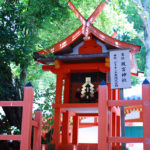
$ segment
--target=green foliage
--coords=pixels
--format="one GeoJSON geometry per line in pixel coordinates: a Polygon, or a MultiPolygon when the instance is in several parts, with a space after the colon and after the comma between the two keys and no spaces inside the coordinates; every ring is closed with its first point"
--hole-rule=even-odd
{"type": "Polygon", "coordinates": [[[51,125],[53,124],[53,120],[54,110],[52,107],[53,102],[54,104],[55,96],[55,86],[56,82],[55,81],[55,77],[51,75],[51,80],[46,82],[44,80],[43,82],[43,86],[40,85],[39,87],[40,87],[39,89],[35,89],[35,100],[34,104],[37,104],[38,110],[39,108],[42,112],[44,120],[45,120],[44,123],[43,129],[46,130],[48,130],[51,125]],[[52,79],[53,77],[53,81],[52,79]]]}
{"type": "Polygon", "coordinates": [[[132,86],[136,86],[139,82],[140,84],[139,78],[137,77],[131,76],[131,80],[132,86]]]}
{"type": "Polygon", "coordinates": [[[10,134],[11,133],[10,129],[10,125],[5,115],[4,115],[0,113],[0,127],[1,131],[0,129],[0,134],[5,133],[10,134]]]}
{"type": "MultiPolygon", "coordinates": [[[[141,45],[141,49],[140,53],[136,54],[137,61],[138,65],[138,69],[141,71],[145,71],[145,67],[146,61],[145,57],[146,57],[145,47],[141,41],[137,36],[137,32],[144,40],[144,27],[143,23],[139,14],[139,9],[138,11],[139,6],[137,2],[137,6],[132,0],[125,1],[127,0],[114,0],[112,1],[113,7],[119,14],[120,12],[126,15],[127,22],[133,25],[133,28],[134,32],[128,32],[128,33],[130,36],[130,43],[136,44],[137,45],[141,45]]],[[[125,24],[126,29],[128,28],[125,24]]]]}
{"type": "MultiPolygon", "coordinates": [[[[36,90],[39,85],[35,82],[41,78],[44,74],[41,69],[40,66],[33,62],[33,52],[39,50],[39,47],[42,48],[48,47],[50,40],[42,43],[41,41],[45,41],[40,37],[43,37],[39,34],[41,29],[45,34],[51,28],[47,25],[54,21],[62,20],[62,22],[66,19],[68,15],[68,11],[66,3],[58,0],[55,1],[51,0],[44,0],[40,1],[36,0],[27,0],[13,1],[9,0],[7,1],[1,1],[0,4],[0,64],[0,100],[4,99],[7,100],[18,100],[23,99],[23,88],[25,84],[30,81],[34,83],[36,90]]],[[[21,112],[19,108],[17,114],[11,109],[4,109],[9,122],[13,125],[18,126],[21,119],[21,115],[17,115],[21,112]],[[12,118],[11,114],[15,114],[12,118]]]]}
{"type": "Polygon", "coordinates": [[[0,134],[6,133],[4,134],[10,134],[19,135],[20,134],[20,130],[16,127],[14,126],[10,126],[9,122],[5,115],[4,116],[1,112],[0,115],[0,127],[1,131],[0,129],[0,134]]]}
{"type": "MultiPolygon", "coordinates": [[[[33,85],[35,89],[35,102],[38,106],[43,112],[43,116],[47,118],[53,115],[53,112],[51,104],[54,102],[55,90],[55,76],[50,74],[49,72],[43,72],[40,65],[33,61],[33,52],[40,50],[40,49],[51,48],[52,45],[60,41],[68,36],[76,30],[81,24],[80,22],[71,10],[67,5],[68,0],[19,0],[15,1],[7,0],[8,1],[1,0],[0,3],[0,69],[0,99],[11,100],[15,100],[22,99],[23,92],[23,88],[26,83],[30,81],[33,85]]],[[[142,43],[136,36],[136,31],[144,38],[143,26],[141,18],[137,14],[138,12],[134,3],[130,0],[113,0],[109,1],[96,20],[95,19],[94,25],[103,32],[111,36],[116,28],[118,34],[117,39],[136,44],[142,45],[141,53],[137,54],[136,57],[138,62],[138,66],[141,71],[145,71],[145,55],[146,57],[145,48],[142,43]]],[[[77,0],[72,0],[72,2],[87,20],[101,2],[106,0],[83,0],[85,1],[77,0]]],[[[16,116],[12,119],[8,116],[12,114],[12,112],[5,111],[6,115],[9,119],[7,120],[13,125],[17,125],[20,119],[16,116]]],[[[54,122],[50,119],[47,123],[51,124],[54,122]]],[[[133,79],[133,84],[137,82],[137,79],[133,79]]],[[[20,111],[16,112],[19,114],[20,111]]]]}

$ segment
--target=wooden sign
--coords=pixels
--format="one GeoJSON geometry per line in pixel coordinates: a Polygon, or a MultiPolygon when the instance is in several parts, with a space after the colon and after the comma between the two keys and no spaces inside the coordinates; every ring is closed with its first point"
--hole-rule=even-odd
{"type": "Polygon", "coordinates": [[[130,54],[129,50],[122,50],[120,51],[111,51],[110,54],[110,69],[111,85],[111,89],[126,88],[130,88],[131,86],[131,77],[130,73],[131,75],[130,68],[130,54]]]}

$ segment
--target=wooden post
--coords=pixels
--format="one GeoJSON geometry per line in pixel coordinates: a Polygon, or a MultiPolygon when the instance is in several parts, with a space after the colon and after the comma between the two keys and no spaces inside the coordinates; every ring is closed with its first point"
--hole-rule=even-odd
{"type": "MultiPolygon", "coordinates": [[[[116,135],[116,116],[115,112],[112,112],[112,136],[115,137],[116,135]]],[[[116,143],[112,143],[112,146],[115,146],[116,143]]]]}
{"type": "Polygon", "coordinates": [[[33,144],[33,150],[41,150],[42,146],[41,143],[42,129],[42,112],[40,111],[36,111],[35,114],[35,119],[34,119],[37,123],[38,121],[38,127],[34,127],[33,144]]]}
{"type": "Polygon", "coordinates": [[[56,93],[55,104],[62,104],[62,95],[63,81],[63,76],[60,72],[59,74],[57,74],[56,88],[56,93]]]}
{"type": "Polygon", "coordinates": [[[69,103],[70,93],[70,74],[66,74],[65,77],[65,82],[64,86],[65,84],[64,89],[64,103],[69,103]]]}
{"type": "MultiPolygon", "coordinates": [[[[112,137],[112,110],[109,110],[108,113],[108,136],[111,137],[112,137]]],[[[111,150],[112,144],[113,143],[108,143],[108,150],[111,150]]]]}
{"type": "Polygon", "coordinates": [[[22,118],[21,133],[22,137],[20,146],[20,150],[30,150],[31,144],[31,139],[32,123],[32,111],[33,101],[34,91],[32,86],[30,85],[31,86],[26,86],[24,89],[24,104],[22,114],[22,118]]]}
{"type": "Polygon", "coordinates": [[[108,94],[107,95],[108,89],[107,91],[107,86],[103,84],[104,85],[100,85],[99,87],[98,94],[98,119],[99,117],[98,122],[98,150],[107,150],[107,136],[108,132],[107,134],[108,127],[107,124],[108,126],[107,119],[108,119],[107,116],[107,108],[108,110],[107,106],[108,94]]]}
{"type": "Polygon", "coordinates": [[[143,143],[144,147],[144,150],[150,150],[150,118],[149,120],[150,114],[150,82],[149,84],[148,80],[145,80],[142,85],[142,89],[143,105],[143,131],[144,145],[143,143]]]}
{"type": "Polygon", "coordinates": [[[74,115],[76,116],[73,116],[73,131],[72,144],[73,144],[77,145],[78,143],[78,135],[79,123],[79,119],[78,115],[74,115]]]}
{"type": "Polygon", "coordinates": [[[55,112],[54,121],[54,143],[56,144],[60,144],[60,134],[61,120],[61,113],[60,108],[55,108],[55,112]]]}
{"type": "MultiPolygon", "coordinates": [[[[122,105],[121,110],[121,137],[125,137],[125,125],[124,112],[124,108],[122,105]]],[[[123,89],[120,89],[120,99],[123,100],[124,98],[123,93],[123,89]]],[[[126,150],[126,144],[124,143],[122,143],[122,150],[126,150]]]]}
{"type": "MultiPolygon", "coordinates": [[[[116,132],[117,137],[120,137],[120,127],[121,123],[120,120],[120,116],[116,116],[117,118],[116,117],[117,121],[117,129],[116,127],[117,132],[116,130],[117,134],[116,132]]],[[[120,143],[118,143],[116,144],[120,146],[120,143]]]]}
{"type": "Polygon", "coordinates": [[[70,116],[68,111],[67,111],[63,113],[63,117],[62,130],[62,144],[68,144],[69,142],[69,122],[70,116]]]}
{"type": "MultiPolygon", "coordinates": [[[[110,107],[108,107],[109,111],[108,112],[108,136],[110,136],[111,138],[112,134],[112,108],[110,107]]],[[[107,83],[108,91],[108,100],[112,100],[113,98],[113,91],[111,89],[111,84],[109,83],[107,83]]],[[[113,143],[108,143],[108,149],[111,150],[112,144],[113,143]]],[[[110,74],[109,73],[109,78],[110,78],[110,74]]],[[[110,79],[109,79],[109,80],[110,80],[110,79]]]]}
{"type": "MultiPolygon", "coordinates": [[[[61,112],[60,108],[55,108],[54,124],[54,142],[56,146],[56,150],[57,150],[58,143],[59,145],[60,143],[60,134],[61,118],[61,112]]],[[[63,74],[59,73],[60,74],[57,74],[56,90],[56,93],[55,104],[62,104],[62,95],[63,79],[63,74]]]]}

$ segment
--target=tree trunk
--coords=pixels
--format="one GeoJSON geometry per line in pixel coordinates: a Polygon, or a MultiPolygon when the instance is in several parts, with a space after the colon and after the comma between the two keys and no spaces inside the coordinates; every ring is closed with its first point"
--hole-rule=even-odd
{"type": "MultiPolygon", "coordinates": [[[[13,76],[11,72],[11,69],[7,64],[3,63],[0,59],[0,86],[0,100],[5,100],[9,101],[22,100],[22,95],[20,93],[20,85],[19,81],[13,79],[13,76]]],[[[21,108],[9,107],[3,107],[3,109],[5,113],[9,123],[12,126],[17,126],[19,129],[21,126],[21,108]]]]}
{"type": "Polygon", "coordinates": [[[149,43],[148,41],[147,44],[147,48],[146,46],[147,51],[146,56],[146,77],[150,82],[150,41],[150,37],[149,40],[146,40],[149,41],[149,43]]]}
{"type": "Polygon", "coordinates": [[[143,23],[144,27],[144,38],[145,39],[141,40],[144,44],[145,48],[146,56],[145,60],[146,58],[145,70],[146,68],[146,77],[150,82],[150,21],[149,8],[148,4],[149,0],[134,0],[136,1],[131,0],[137,5],[136,7],[139,12],[139,15],[143,23]]]}

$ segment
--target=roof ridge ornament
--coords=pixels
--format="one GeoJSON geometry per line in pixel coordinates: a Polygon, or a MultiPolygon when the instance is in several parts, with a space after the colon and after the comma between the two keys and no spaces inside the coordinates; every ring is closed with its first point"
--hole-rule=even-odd
{"type": "Polygon", "coordinates": [[[68,5],[80,21],[81,22],[83,26],[82,30],[82,34],[86,37],[82,38],[85,40],[89,40],[90,38],[89,33],[90,35],[90,28],[95,20],[101,12],[105,6],[108,2],[110,0],[105,0],[99,4],[99,5],[88,19],[86,20],[82,15],[73,4],[71,1],[72,0],[69,0],[68,3],[68,5]]]}
{"type": "MultiPolygon", "coordinates": [[[[79,37],[84,36],[83,39],[83,40],[87,40],[91,39],[91,35],[95,36],[98,39],[102,42],[103,42],[111,46],[116,48],[121,49],[127,48],[130,49],[131,53],[134,54],[140,51],[140,46],[128,43],[115,39],[117,35],[117,31],[116,30],[112,36],[110,36],[104,33],[95,27],[94,28],[93,23],[97,17],[103,9],[105,6],[109,1],[110,0],[103,0],[96,9],[90,17],[86,20],[75,7],[70,0],[68,2],[68,4],[69,6],[81,22],[82,24],[77,30],[67,37],[61,41],[53,45],[53,46],[51,49],[47,48],[43,50],[38,51],[38,54],[42,55],[42,54],[46,56],[47,55],[50,53],[56,53],[60,51],[70,45],[78,39],[79,37]]],[[[44,62],[39,62],[42,63],[44,62]]]]}

